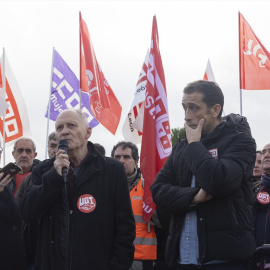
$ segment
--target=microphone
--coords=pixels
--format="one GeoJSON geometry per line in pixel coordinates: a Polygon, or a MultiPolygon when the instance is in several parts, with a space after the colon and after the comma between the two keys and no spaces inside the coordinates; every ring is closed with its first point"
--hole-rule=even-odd
{"type": "MultiPolygon", "coordinates": [[[[68,143],[66,139],[61,139],[59,142],[58,149],[64,150],[66,155],[68,148],[68,143]]],[[[62,169],[62,175],[64,179],[65,184],[67,181],[67,169],[68,168],[64,167],[62,169]]]]}

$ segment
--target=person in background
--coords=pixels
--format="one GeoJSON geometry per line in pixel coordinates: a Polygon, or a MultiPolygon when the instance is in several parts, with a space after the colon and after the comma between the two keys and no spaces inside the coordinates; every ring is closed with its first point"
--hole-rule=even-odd
{"type": "Polygon", "coordinates": [[[174,147],[164,166],[159,172],[151,188],[153,199],[159,209],[171,213],[170,229],[166,249],[166,259],[170,267],[175,263],[180,270],[214,270],[218,269],[243,270],[249,269],[251,258],[255,249],[252,221],[252,173],[256,156],[256,143],[252,137],[249,125],[246,118],[235,114],[231,114],[222,118],[222,113],[224,101],[224,96],[219,86],[214,82],[200,80],[188,84],[184,89],[182,100],[184,112],[186,138],[177,142],[174,147]]]}
{"type": "MultiPolygon", "coordinates": [[[[22,223],[21,238],[23,239],[24,251],[24,255],[27,269],[30,270],[34,270],[35,254],[37,240],[38,222],[39,224],[38,220],[35,220],[31,222],[27,222],[23,221],[22,223]]],[[[32,184],[31,178],[31,174],[30,172],[23,180],[16,194],[16,198],[18,202],[19,202],[24,195],[31,186],[32,184]]],[[[58,144],[57,144],[55,132],[52,132],[48,137],[48,153],[49,159],[53,157],[58,149],[58,144]]],[[[34,161],[35,166],[38,162],[38,160],[34,160],[34,161]]]]}
{"type": "Polygon", "coordinates": [[[48,156],[50,160],[56,153],[58,149],[58,143],[57,145],[56,134],[54,130],[53,132],[49,134],[48,139],[48,156]]]}
{"type": "Polygon", "coordinates": [[[256,151],[256,159],[253,171],[253,191],[257,194],[259,189],[261,185],[261,178],[263,173],[262,162],[262,152],[260,151],[256,151]]]}
{"type": "Polygon", "coordinates": [[[133,212],[136,224],[136,237],[134,241],[135,248],[134,259],[132,266],[129,270],[152,270],[154,266],[154,262],[157,257],[157,241],[155,232],[155,228],[154,224],[148,224],[143,221],[143,206],[144,184],[144,180],[138,167],[138,159],[139,161],[138,149],[136,145],[130,142],[121,141],[114,146],[111,153],[111,157],[116,159],[123,163],[127,176],[127,180],[129,188],[132,207],[133,212]]]}
{"type": "MultiPolygon", "coordinates": [[[[9,185],[11,181],[11,177],[8,175],[2,179],[4,173],[0,173],[0,237],[0,268],[4,270],[24,270],[25,266],[24,262],[22,242],[20,238],[21,219],[18,208],[17,203],[14,197],[9,188],[9,185]]],[[[1,159],[2,149],[0,146],[0,161],[1,159]]]]}
{"type": "Polygon", "coordinates": [[[94,145],[95,147],[102,156],[105,156],[106,154],[105,148],[100,144],[98,143],[94,143],[94,145]]]}
{"type": "Polygon", "coordinates": [[[55,122],[56,137],[58,145],[60,140],[65,139],[68,145],[67,153],[59,148],[56,154],[52,159],[40,162],[31,173],[32,185],[20,202],[20,211],[23,219],[28,222],[39,218],[40,222],[35,261],[35,270],[51,270],[66,269],[81,270],[85,269],[106,270],[116,269],[128,270],[132,263],[134,254],[135,223],[130,202],[125,170],[122,164],[114,159],[102,156],[88,140],[92,134],[92,130],[88,125],[87,119],[83,112],[72,109],[62,110],[55,122]]]}
{"type": "Polygon", "coordinates": [[[254,200],[254,219],[255,237],[257,250],[256,250],[254,258],[256,264],[255,268],[259,270],[264,269],[270,269],[270,250],[266,244],[270,245],[270,142],[263,147],[261,158],[262,158],[262,167],[264,171],[261,178],[261,184],[259,190],[255,199],[254,200]]]}
{"type": "Polygon", "coordinates": [[[31,172],[33,167],[40,161],[38,160],[34,160],[37,155],[35,143],[30,138],[26,138],[22,137],[15,141],[12,154],[15,160],[16,166],[17,164],[20,168],[21,166],[21,171],[13,177],[9,185],[9,186],[11,190],[14,195],[15,196],[24,178],[31,172]]]}
{"type": "MultiPolygon", "coordinates": [[[[19,201],[30,187],[32,183],[31,180],[31,174],[29,173],[23,180],[20,186],[17,191],[16,195],[16,199],[19,201]]],[[[58,145],[56,139],[55,131],[53,131],[48,137],[48,156],[50,160],[55,154],[58,149],[58,145]]],[[[36,158],[33,162],[33,164],[34,166],[41,161],[37,160],[36,158]]]]}

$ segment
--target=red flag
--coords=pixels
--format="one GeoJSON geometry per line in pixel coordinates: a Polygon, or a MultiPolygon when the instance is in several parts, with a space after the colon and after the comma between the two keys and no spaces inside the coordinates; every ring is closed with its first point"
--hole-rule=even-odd
{"type": "Polygon", "coordinates": [[[147,77],[147,81],[145,97],[145,103],[142,141],[141,148],[140,169],[145,180],[143,206],[143,218],[145,222],[149,222],[152,215],[156,207],[152,199],[150,188],[157,174],[164,164],[171,151],[171,136],[168,111],[165,79],[161,57],[159,49],[159,42],[156,16],[153,17],[152,34],[151,45],[148,64],[147,77]]]}
{"type": "Polygon", "coordinates": [[[208,60],[206,70],[204,75],[203,80],[215,82],[214,74],[213,73],[209,59],[208,60]]]}
{"type": "Polygon", "coordinates": [[[106,79],[102,71],[100,66],[97,61],[87,26],[80,14],[80,44],[81,42],[80,51],[80,87],[82,91],[89,93],[90,97],[90,107],[93,114],[98,121],[113,134],[115,134],[120,120],[122,108],[106,79]]]}
{"type": "Polygon", "coordinates": [[[270,90],[270,55],[263,45],[257,37],[252,29],[241,13],[239,11],[239,46],[240,68],[240,89],[247,90],[270,90]]]}

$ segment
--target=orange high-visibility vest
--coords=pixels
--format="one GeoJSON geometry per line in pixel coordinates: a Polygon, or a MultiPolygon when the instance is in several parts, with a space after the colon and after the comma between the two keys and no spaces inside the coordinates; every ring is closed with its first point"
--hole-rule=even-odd
{"type": "Polygon", "coordinates": [[[134,216],[136,225],[136,237],[134,241],[135,248],[134,259],[137,260],[155,260],[157,257],[157,241],[155,232],[154,225],[150,225],[150,232],[148,232],[148,224],[143,221],[143,200],[144,190],[142,186],[142,177],[134,188],[130,191],[130,197],[134,216]]]}

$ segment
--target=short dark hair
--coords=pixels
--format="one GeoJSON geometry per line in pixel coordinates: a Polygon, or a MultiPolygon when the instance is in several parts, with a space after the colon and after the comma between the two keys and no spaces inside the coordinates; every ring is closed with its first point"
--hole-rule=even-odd
{"type": "Polygon", "coordinates": [[[94,145],[95,147],[102,156],[105,156],[106,152],[104,147],[100,144],[98,143],[94,143],[94,145]]]}
{"type": "Polygon", "coordinates": [[[199,80],[190,83],[184,88],[183,93],[186,94],[191,94],[195,92],[200,93],[204,96],[203,97],[202,101],[206,104],[208,108],[210,108],[216,104],[218,104],[221,106],[221,110],[217,118],[221,118],[222,113],[224,104],[224,96],[222,92],[222,91],[217,83],[210,81],[203,80],[199,80]]]}
{"type": "Polygon", "coordinates": [[[111,157],[115,158],[114,157],[115,150],[119,147],[122,147],[123,150],[127,148],[130,148],[132,151],[132,156],[135,161],[138,162],[139,158],[138,149],[136,145],[130,142],[121,141],[117,143],[113,148],[111,153],[111,157]]]}
{"type": "Polygon", "coordinates": [[[53,132],[49,134],[48,139],[48,141],[52,140],[56,140],[54,141],[58,140],[56,138],[56,134],[54,130],[53,132]]]}
{"type": "Polygon", "coordinates": [[[262,155],[262,151],[261,150],[257,150],[256,153],[257,154],[258,153],[262,155]]]}

